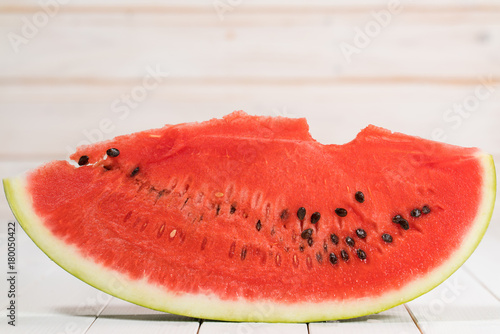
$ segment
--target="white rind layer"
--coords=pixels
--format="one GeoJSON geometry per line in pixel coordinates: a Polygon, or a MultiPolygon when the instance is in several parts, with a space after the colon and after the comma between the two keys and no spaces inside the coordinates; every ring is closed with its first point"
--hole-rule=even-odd
{"type": "Polygon", "coordinates": [[[66,244],[63,240],[54,236],[34,211],[31,198],[26,189],[26,181],[24,177],[3,180],[7,198],[13,212],[24,230],[42,251],[65,270],[87,283],[107,293],[136,304],[162,311],[194,317],[234,321],[297,322],[307,322],[351,318],[379,312],[411,300],[427,292],[444,281],[463,264],[476,248],[485,232],[491,218],[496,194],[496,178],[493,160],[490,155],[480,152],[476,155],[483,168],[482,200],[475,220],[459,249],[439,267],[423,277],[418,277],[401,288],[377,297],[342,301],[313,303],[308,302],[289,304],[268,301],[226,300],[212,294],[186,294],[170,291],[148,282],[146,278],[136,280],[93,261],[90,257],[84,257],[75,246],[66,244]]]}

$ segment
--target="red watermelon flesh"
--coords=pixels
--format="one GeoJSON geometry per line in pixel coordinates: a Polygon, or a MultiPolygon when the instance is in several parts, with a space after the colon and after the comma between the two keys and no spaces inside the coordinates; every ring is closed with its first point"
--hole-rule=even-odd
{"type": "Polygon", "coordinates": [[[161,310],[193,316],[227,320],[308,321],[353,317],[380,311],[412,299],[436,286],[454,272],[476,248],[490,220],[495,196],[494,166],[490,156],[475,148],[462,148],[409,136],[370,126],[361,131],[353,141],[343,145],[323,145],[311,138],[306,120],[277,117],[256,117],[237,111],[223,118],[201,123],[179,124],[119,137],[109,141],[79,148],[71,159],[89,164],[81,166],[64,161],[53,161],[19,178],[5,181],[9,201],[20,223],[33,240],[55,261],[74,275],[104,291],[141,305],[161,310]],[[116,148],[120,154],[108,153],[109,148],[116,148]],[[265,305],[267,312],[257,311],[265,305]]]}

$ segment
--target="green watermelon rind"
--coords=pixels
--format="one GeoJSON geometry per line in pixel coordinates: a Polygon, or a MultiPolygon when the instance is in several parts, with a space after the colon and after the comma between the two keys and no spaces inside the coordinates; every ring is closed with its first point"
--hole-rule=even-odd
{"type": "Polygon", "coordinates": [[[54,236],[34,211],[31,198],[26,189],[26,180],[24,176],[3,180],[6,196],[10,206],[21,227],[43,252],[66,271],[92,286],[118,298],[156,310],[193,317],[231,321],[300,322],[324,321],[359,317],[380,312],[409,301],[429,291],[444,281],[456,271],[474,251],[485,233],[492,216],[496,193],[496,177],[493,159],[490,155],[478,151],[477,158],[483,167],[483,198],[473,225],[459,249],[443,264],[425,276],[417,278],[400,289],[376,297],[340,302],[280,304],[269,301],[225,300],[211,294],[185,294],[170,292],[148,282],[147,279],[135,280],[101,265],[84,256],[75,246],[67,244],[62,240],[54,236]]]}

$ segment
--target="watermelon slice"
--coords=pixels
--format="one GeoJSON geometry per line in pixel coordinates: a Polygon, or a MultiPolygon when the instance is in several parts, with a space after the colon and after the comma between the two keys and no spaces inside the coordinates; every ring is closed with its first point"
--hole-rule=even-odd
{"type": "Polygon", "coordinates": [[[4,186],[11,208],[24,230],[47,255],[67,271],[96,288],[128,301],[154,309],[195,317],[238,321],[305,322],[356,317],[381,311],[411,300],[437,286],[459,268],[475,249],[486,230],[492,214],[496,189],[493,157],[475,148],[465,148],[448,145],[368,126],[352,141],[343,145],[322,145],[310,137],[306,120],[277,117],[258,117],[236,112],[222,118],[200,123],[179,124],[119,137],[112,140],[78,148],[72,158],[76,163],[53,161],[23,176],[4,180],[4,186]]]}

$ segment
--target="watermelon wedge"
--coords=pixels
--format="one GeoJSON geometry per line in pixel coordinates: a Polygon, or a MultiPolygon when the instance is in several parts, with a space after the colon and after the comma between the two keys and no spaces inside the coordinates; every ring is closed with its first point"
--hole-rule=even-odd
{"type": "Polygon", "coordinates": [[[199,123],[180,124],[118,137],[112,140],[78,148],[72,158],[75,162],[53,161],[21,176],[4,180],[4,188],[11,208],[26,233],[54,261],[70,273],[91,285],[114,296],[150,308],[194,317],[237,321],[304,322],[350,318],[382,311],[413,299],[440,284],[464,263],[478,245],[491,219],[496,194],[496,177],[492,157],[476,148],[462,148],[406,135],[371,126],[361,131],[353,141],[343,145],[322,145],[311,137],[305,119],[249,116],[241,111],[222,118],[199,123]]]}

